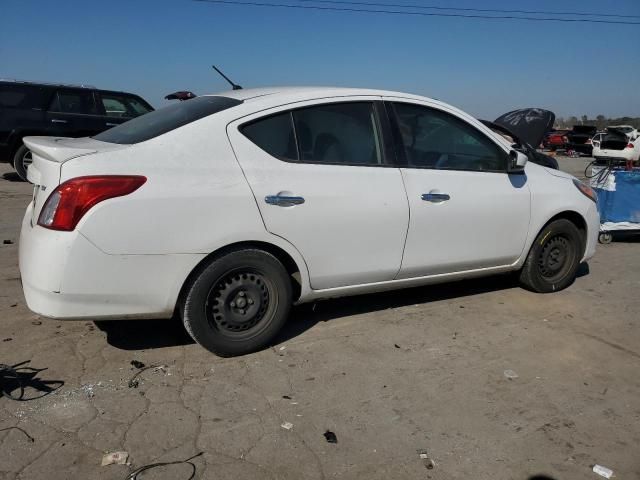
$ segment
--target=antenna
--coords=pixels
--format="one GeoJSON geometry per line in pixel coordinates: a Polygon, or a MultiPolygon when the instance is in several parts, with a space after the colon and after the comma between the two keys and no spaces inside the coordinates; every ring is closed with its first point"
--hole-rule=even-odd
{"type": "Polygon", "coordinates": [[[214,65],[212,65],[212,68],[219,74],[231,85],[233,90],[239,90],[243,88],[241,86],[236,84],[231,80],[220,70],[214,65]]]}

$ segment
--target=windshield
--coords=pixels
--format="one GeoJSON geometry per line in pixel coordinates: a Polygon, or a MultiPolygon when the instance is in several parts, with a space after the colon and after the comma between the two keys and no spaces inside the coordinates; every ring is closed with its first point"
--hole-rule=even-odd
{"type": "Polygon", "coordinates": [[[133,144],[142,142],[156,137],[197,120],[238,105],[243,102],[232,98],[217,96],[203,96],[197,98],[171,105],[143,115],[96,135],[92,138],[100,141],[119,144],[133,144]]]}
{"type": "Polygon", "coordinates": [[[610,127],[615,129],[624,133],[631,133],[633,129],[632,127],[624,126],[622,126],[618,127],[610,127]]]}

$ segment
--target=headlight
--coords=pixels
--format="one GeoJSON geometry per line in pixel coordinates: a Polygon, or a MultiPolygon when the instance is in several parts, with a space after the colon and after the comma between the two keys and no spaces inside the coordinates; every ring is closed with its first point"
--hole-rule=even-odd
{"type": "Polygon", "coordinates": [[[587,197],[596,203],[597,203],[597,195],[594,189],[582,182],[574,178],[573,182],[576,187],[582,193],[587,197]]]}

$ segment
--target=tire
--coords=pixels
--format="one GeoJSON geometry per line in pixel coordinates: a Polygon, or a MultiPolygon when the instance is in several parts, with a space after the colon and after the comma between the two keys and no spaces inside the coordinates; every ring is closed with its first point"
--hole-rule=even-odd
{"type": "Polygon", "coordinates": [[[292,302],[292,287],[290,277],[281,262],[271,254],[258,249],[243,249],[226,254],[214,260],[201,270],[189,286],[182,310],[183,323],[187,331],[196,342],[211,352],[223,357],[247,354],[261,349],[269,345],[285,323],[288,317],[292,302]]]}
{"type": "Polygon", "coordinates": [[[18,175],[23,181],[27,181],[27,172],[28,168],[31,163],[32,159],[31,153],[25,145],[21,145],[17,150],[13,157],[13,166],[16,171],[18,175]]]}
{"type": "Polygon", "coordinates": [[[524,287],[530,290],[541,293],[548,293],[561,290],[573,283],[583,252],[584,243],[580,231],[571,221],[564,219],[558,219],[545,226],[534,241],[518,279],[524,287]]]}

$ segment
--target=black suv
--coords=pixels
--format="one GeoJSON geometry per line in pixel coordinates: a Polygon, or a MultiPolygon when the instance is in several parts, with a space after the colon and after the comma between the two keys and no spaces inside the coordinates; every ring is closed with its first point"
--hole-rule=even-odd
{"type": "Polygon", "coordinates": [[[31,162],[31,154],[22,142],[22,137],[34,135],[72,137],[92,136],[125,121],[153,110],[151,106],[139,96],[130,93],[102,90],[93,87],[36,83],[8,80],[0,80],[0,162],[10,162],[20,177],[25,180],[28,166],[31,162]]]}

